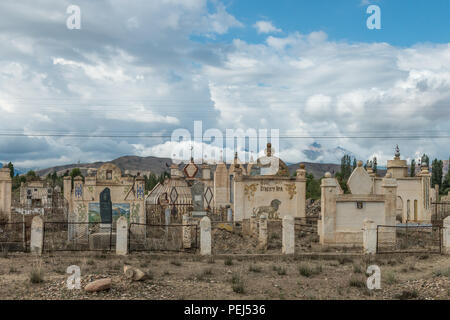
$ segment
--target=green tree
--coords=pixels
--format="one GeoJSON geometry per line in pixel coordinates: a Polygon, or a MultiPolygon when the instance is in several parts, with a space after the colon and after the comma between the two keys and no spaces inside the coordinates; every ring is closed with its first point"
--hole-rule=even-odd
{"type": "Polygon", "coordinates": [[[438,185],[440,190],[442,188],[443,168],[443,162],[442,160],[434,159],[432,165],[432,175],[431,180],[432,186],[438,185]]]}
{"type": "Polygon", "coordinates": [[[31,170],[29,170],[26,174],[26,181],[34,181],[39,180],[39,178],[36,173],[35,171],[31,170]]]}
{"type": "Polygon", "coordinates": [[[313,199],[315,200],[320,199],[321,195],[321,187],[320,189],[321,180],[319,179],[314,179],[314,177],[312,173],[306,173],[306,198],[309,199],[313,199]]]}
{"type": "Polygon", "coordinates": [[[423,154],[421,158],[421,164],[422,166],[425,162],[427,164],[427,168],[429,171],[430,167],[430,162],[429,157],[425,154],[423,154]]]}
{"type": "Polygon", "coordinates": [[[344,193],[348,194],[349,192],[349,190],[347,184],[347,180],[349,179],[344,179],[344,178],[341,172],[339,172],[335,174],[335,177],[339,183],[341,188],[342,189],[344,193]]]}
{"type": "Polygon", "coordinates": [[[345,154],[341,159],[341,168],[340,172],[342,177],[342,179],[346,180],[350,177],[352,170],[351,163],[351,159],[350,155],[345,154]]]}
{"type": "Polygon", "coordinates": [[[410,177],[414,177],[415,175],[415,168],[416,164],[415,163],[415,159],[413,159],[411,160],[410,171],[410,177]]]}
{"type": "Polygon", "coordinates": [[[450,158],[449,161],[449,165],[448,163],[449,169],[446,174],[443,180],[442,184],[442,188],[440,189],[440,193],[444,194],[448,194],[448,193],[450,190],[450,158]]]}
{"type": "Polygon", "coordinates": [[[10,177],[13,178],[15,174],[15,172],[13,164],[10,162],[9,161],[8,165],[7,165],[10,171],[10,177]]]}
{"type": "Polygon", "coordinates": [[[354,156],[353,161],[352,170],[356,169],[357,165],[357,161],[355,157],[354,156]]]}
{"type": "Polygon", "coordinates": [[[377,171],[377,158],[375,157],[373,157],[372,168],[374,173],[378,172],[377,171]]]}

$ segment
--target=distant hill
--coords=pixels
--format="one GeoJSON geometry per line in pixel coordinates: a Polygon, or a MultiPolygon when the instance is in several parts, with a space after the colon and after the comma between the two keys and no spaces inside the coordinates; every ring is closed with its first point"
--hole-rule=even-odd
{"type": "MultiPolygon", "coordinates": [[[[319,163],[303,162],[301,163],[305,164],[305,168],[308,173],[312,173],[316,179],[323,177],[326,172],[330,172],[334,175],[336,173],[340,171],[340,164],[331,164],[319,163]]],[[[298,164],[292,164],[288,165],[289,171],[292,176],[298,168],[300,163],[296,163],[298,164]]]]}
{"type": "MultiPolygon", "coordinates": [[[[125,156],[109,161],[118,166],[122,171],[129,170],[131,174],[135,174],[140,171],[143,174],[147,172],[152,172],[156,174],[160,174],[163,172],[168,170],[166,164],[170,166],[173,161],[169,158],[148,157],[130,156],[125,156]]],[[[36,171],[39,176],[45,176],[51,173],[55,172],[59,175],[63,175],[66,171],[75,168],[80,168],[83,174],[90,168],[98,168],[108,162],[96,162],[90,163],[71,164],[53,167],[36,171]]]]}
{"type": "MultiPolygon", "coordinates": [[[[124,156],[110,161],[115,164],[123,171],[128,170],[132,174],[139,172],[143,175],[152,172],[158,175],[165,171],[169,171],[168,165],[169,167],[172,163],[172,159],[168,158],[129,156],[124,156]]],[[[45,176],[56,171],[58,175],[63,175],[68,170],[79,167],[84,175],[89,168],[98,168],[106,162],[95,162],[91,163],[71,164],[53,167],[36,171],[37,174],[41,176],[45,176]]],[[[334,174],[340,171],[340,164],[324,163],[303,162],[308,173],[312,173],[316,179],[322,178],[327,171],[334,174]]],[[[299,162],[294,164],[287,164],[291,175],[293,175],[299,166],[299,162]]],[[[385,176],[386,168],[382,166],[378,166],[378,176],[385,176]]],[[[449,165],[448,160],[444,160],[444,176],[448,170],[449,165]]],[[[25,173],[29,170],[17,170],[19,174],[25,173]]],[[[213,172],[216,166],[211,166],[213,172]]]]}

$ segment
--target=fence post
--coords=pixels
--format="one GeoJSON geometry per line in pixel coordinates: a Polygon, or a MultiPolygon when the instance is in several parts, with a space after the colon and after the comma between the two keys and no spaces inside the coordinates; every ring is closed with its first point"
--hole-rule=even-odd
{"type": "Polygon", "coordinates": [[[210,218],[206,216],[201,219],[200,224],[200,254],[203,255],[211,255],[211,223],[210,218]]]}
{"type": "Polygon", "coordinates": [[[268,238],[267,218],[266,215],[262,214],[260,217],[259,222],[259,248],[265,251],[267,250],[268,238]]]}
{"type": "Polygon", "coordinates": [[[44,235],[44,222],[41,216],[36,216],[32,219],[31,228],[30,253],[34,253],[40,255],[42,254],[44,235]]]}
{"type": "Polygon", "coordinates": [[[128,253],[128,222],[126,217],[125,216],[121,216],[117,221],[116,226],[116,254],[119,255],[127,255],[128,253]]]}
{"type": "Polygon", "coordinates": [[[191,237],[191,232],[190,219],[188,214],[183,214],[182,219],[182,228],[183,244],[183,248],[186,249],[190,249],[191,247],[192,240],[191,237]]]}
{"type": "Polygon", "coordinates": [[[443,220],[443,231],[442,248],[442,252],[445,254],[450,254],[450,215],[443,220]]]}
{"type": "Polygon", "coordinates": [[[377,236],[378,232],[377,231],[377,227],[374,221],[370,220],[371,219],[365,218],[363,224],[363,250],[364,254],[375,254],[377,250],[377,240],[378,242],[377,236]]]}
{"type": "Polygon", "coordinates": [[[295,248],[295,231],[294,218],[291,216],[284,216],[282,222],[282,253],[285,254],[294,254],[295,248]]]}

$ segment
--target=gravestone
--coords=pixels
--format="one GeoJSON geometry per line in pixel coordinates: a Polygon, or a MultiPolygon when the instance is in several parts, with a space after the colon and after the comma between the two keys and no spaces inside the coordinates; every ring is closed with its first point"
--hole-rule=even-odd
{"type": "Polygon", "coordinates": [[[126,217],[125,216],[121,216],[117,221],[116,230],[117,228],[116,235],[116,254],[119,255],[127,255],[128,251],[128,222],[126,217]]]}
{"type": "Polygon", "coordinates": [[[105,188],[100,194],[100,213],[101,221],[99,231],[100,232],[89,234],[89,244],[90,250],[96,250],[101,249],[105,250],[111,248],[115,238],[116,238],[116,234],[113,230],[112,225],[113,221],[112,214],[112,204],[110,190],[109,188],[105,188]]]}
{"type": "Polygon", "coordinates": [[[295,226],[294,217],[290,216],[287,215],[283,217],[282,222],[282,253],[285,254],[294,254],[295,244],[295,226]]]}
{"type": "Polygon", "coordinates": [[[348,180],[347,184],[352,194],[371,194],[372,192],[373,183],[372,179],[367,172],[362,166],[362,161],[358,161],[357,166],[352,173],[348,180]]]}
{"type": "Polygon", "coordinates": [[[267,216],[264,214],[263,213],[260,217],[259,222],[259,248],[264,251],[268,250],[267,249],[268,243],[268,233],[267,216]]]}
{"type": "Polygon", "coordinates": [[[377,226],[374,221],[370,220],[371,219],[365,218],[363,224],[363,246],[364,254],[376,254],[377,240],[377,226]]]}
{"type": "Polygon", "coordinates": [[[30,248],[30,252],[33,253],[40,255],[42,254],[43,242],[43,228],[44,224],[43,220],[40,216],[36,216],[32,219],[31,228],[30,248]]]}
{"type": "Polygon", "coordinates": [[[197,181],[192,185],[191,190],[193,209],[192,215],[195,216],[204,216],[207,214],[204,210],[204,194],[205,186],[203,182],[197,181]]]}
{"type": "Polygon", "coordinates": [[[110,190],[109,188],[105,188],[100,194],[100,208],[101,224],[100,228],[104,230],[106,233],[106,231],[110,231],[112,222],[112,203],[111,199],[110,190]]]}
{"type": "Polygon", "coordinates": [[[203,255],[211,255],[211,220],[207,217],[203,217],[200,222],[200,254],[203,255]]]}

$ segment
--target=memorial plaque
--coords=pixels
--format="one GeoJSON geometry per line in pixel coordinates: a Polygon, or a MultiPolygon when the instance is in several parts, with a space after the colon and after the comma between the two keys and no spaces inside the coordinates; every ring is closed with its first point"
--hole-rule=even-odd
{"type": "Polygon", "coordinates": [[[100,194],[100,210],[101,222],[104,224],[111,224],[112,222],[112,203],[110,194],[110,190],[109,188],[105,188],[100,194]]]}
{"type": "Polygon", "coordinates": [[[203,182],[196,182],[191,188],[192,199],[193,209],[195,211],[203,211],[204,209],[204,189],[205,187],[203,182]]]}

